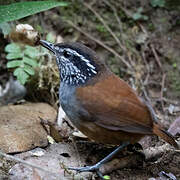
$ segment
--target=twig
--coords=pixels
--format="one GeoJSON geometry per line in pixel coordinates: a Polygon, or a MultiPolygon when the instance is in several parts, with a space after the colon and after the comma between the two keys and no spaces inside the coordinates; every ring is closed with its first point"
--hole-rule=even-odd
{"type": "Polygon", "coordinates": [[[147,37],[148,35],[148,33],[144,26],[142,24],[138,23],[138,24],[143,32],[145,34],[146,34],[147,37]]]}
{"type": "Polygon", "coordinates": [[[80,32],[86,36],[90,39],[94,41],[101,46],[116,56],[127,66],[127,69],[128,67],[130,71],[131,70],[133,69],[131,65],[121,56],[114,50],[108,46],[106,45],[101,41],[96,38],[92,37],[89,33],[85,32],[80,28],[75,25],[72,21],[68,20],[66,20],[67,23],[80,32]]]}
{"type": "Polygon", "coordinates": [[[153,53],[156,61],[161,70],[162,70],[162,65],[156,51],[153,45],[152,44],[150,45],[153,53]]]}
{"type": "Polygon", "coordinates": [[[170,104],[178,105],[179,104],[180,105],[178,102],[179,101],[173,101],[175,100],[168,99],[164,97],[161,98],[163,99],[154,99],[157,101],[161,101],[161,100],[165,102],[172,103],[170,104]]]}
{"type": "Polygon", "coordinates": [[[117,43],[123,50],[123,51],[127,50],[123,47],[125,46],[122,46],[122,45],[116,35],[115,35],[107,24],[99,14],[90,6],[86,3],[84,1],[83,5],[92,11],[99,20],[109,32],[110,33],[117,43]]]}
{"type": "MultiPolygon", "coordinates": [[[[122,33],[123,31],[122,31],[122,23],[117,13],[116,8],[111,3],[109,3],[109,1],[106,0],[103,0],[103,1],[105,4],[108,5],[112,10],[114,14],[114,15],[119,25],[119,30],[120,30],[120,33],[122,33]]],[[[122,39],[122,36],[121,36],[121,40],[124,40],[122,39]]],[[[126,50],[126,47],[124,47],[125,49],[124,50],[126,50]]],[[[120,34],[121,35],[121,34],[120,34]]]]}
{"type": "Polygon", "coordinates": [[[1,155],[6,158],[9,159],[13,160],[14,161],[19,162],[26,165],[31,167],[34,168],[38,169],[48,174],[52,175],[56,177],[59,177],[59,174],[49,171],[40,167],[36,165],[23,160],[19,158],[15,157],[11,155],[9,155],[0,151],[0,155],[1,155]]]}
{"type": "Polygon", "coordinates": [[[161,87],[160,100],[161,98],[161,105],[164,113],[164,103],[162,99],[163,99],[163,94],[165,82],[166,74],[163,74],[162,78],[161,87]]]}
{"type": "MultiPolygon", "coordinates": [[[[126,157],[113,159],[113,160],[105,164],[100,167],[100,171],[104,174],[110,173],[115,170],[130,167],[136,167],[139,163],[140,158],[139,154],[133,154],[131,155],[126,157]]],[[[174,150],[172,146],[166,143],[161,146],[155,147],[150,147],[144,150],[143,152],[146,158],[146,161],[150,161],[152,159],[160,157],[163,153],[172,151],[179,152],[179,150],[174,150]]]]}
{"type": "Polygon", "coordinates": [[[156,122],[157,122],[157,117],[152,105],[150,98],[148,96],[144,86],[142,80],[140,80],[141,86],[142,84],[142,89],[145,99],[145,101],[144,102],[148,109],[151,115],[152,119],[156,122]]]}
{"type": "Polygon", "coordinates": [[[149,97],[148,96],[143,83],[141,79],[140,82],[144,96],[146,101],[152,106],[151,103],[151,101],[149,97]]]}
{"type": "Polygon", "coordinates": [[[145,79],[143,83],[143,85],[148,85],[148,81],[150,76],[150,72],[149,67],[147,61],[145,57],[145,54],[143,50],[142,55],[142,59],[143,59],[147,70],[147,74],[145,79]]]}
{"type": "MultiPolygon", "coordinates": [[[[170,144],[166,143],[161,146],[155,147],[150,147],[146,149],[143,151],[145,155],[146,159],[146,161],[147,161],[153,158],[154,160],[154,158],[158,158],[158,157],[166,152],[174,151],[176,152],[180,152],[180,150],[176,149],[173,148],[170,144]]],[[[176,141],[179,146],[180,141],[179,143],[179,141],[180,140],[176,141]]]]}
{"type": "Polygon", "coordinates": [[[119,25],[120,32],[122,33],[122,23],[118,15],[116,8],[110,3],[106,0],[103,0],[113,11],[119,25]]]}
{"type": "Polygon", "coordinates": [[[158,83],[160,82],[153,80],[149,80],[147,84],[149,85],[153,85],[160,86],[162,85],[158,83]]]}
{"type": "Polygon", "coordinates": [[[121,158],[116,158],[111,161],[106,163],[107,164],[103,164],[100,168],[100,172],[103,174],[108,174],[115,170],[116,170],[124,168],[136,167],[138,163],[140,160],[140,155],[138,154],[134,154],[121,158]]]}

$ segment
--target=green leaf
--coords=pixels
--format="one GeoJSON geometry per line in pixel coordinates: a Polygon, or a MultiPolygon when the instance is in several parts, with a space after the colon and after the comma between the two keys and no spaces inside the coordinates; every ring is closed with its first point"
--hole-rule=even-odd
{"type": "Polygon", "coordinates": [[[37,58],[35,57],[39,56],[39,52],[37,48],[30,46],[26,45],[25,48],[26,48],[24,52],[26,55],[32,58],[37,58]]]}
{"type": "Polygon", "coordinates": [[[105,175],[102,177],[106,180],[110,180],[110,176],[106,175],[105,175]]]}
{"type": "Polygon", "coordinates": [[[17,20],[24,17],[35,14],[36,13],[43,11],[59,6],[66,6],[69,4],[65,2],[51,1],[30,1],[28,2],[22,2],[12,3],[8,5],[1,5],[0,8],[0,23],[5,22],[17,20]]]}
{"type": "Polygon", "coordinates": [[[16,76],[20,83],[24,85],[27,81],[29,77],[29,75],[22,69],[24,68],[17,68],[14,72],[13,74],[16,76]]]}
{"type": "Polygon", "coordinates": [[[18,68],[12,73],[16,76],[18,76],[19,73],[20,75],[21,71],[24,71],[23,68],[20,67],[18,68]]]}
{"type": "Polygon", "coordinates": [[[153,7],[159,7],[157,6],[161,7],[164,7],[165,5],[165,0],[151,0],[151,2],[150,2],[153,7]]]}
{"type": "Polygon", "coordinates": [[[25,56],[23,58],[23,62],[25,62],[27,64],[32,66],[33,67],[37,67],[38,65],[37,61],[34,59],[29,58],[25,56]]]}
{"type": "Polygon", "coordinates": [[[11,31],[12,30],[10,25],[7,23],[5,22],[0,24],[0,29],[2,29],[2,32],[4,36],[9,34],[11,31]]]}
{"type": "Polygon", "coordinates": [[[9,60],[14,59],[22,58],[23,54],[22,56],[22,53],[10,53],[5,57],[9,60]]]}
{"type": "Polygon", "coordinates": [[[143,10],[143,8],[141,7],[137,9],[137,12],[141,13],[143,10]]]}
{"type": "Polygon", "coordinates": [[[11,43],[11,44],[6,45],[5,50],[6,52],[15,53],[17,52],[18,53],[22,52],[21,51],[21,49],[19,45],[15,43],[11,43]]]}
{"type": "Polygon", "coordinates": [[[24,72],[25,70],[28,74],[32,75],[36,74],[35,73],[34,69],[27,65],[24,65],[24,72]]]}
{"type": "Polygon", "coordinates": [[[7,68],[9,68],[20,67],[21,66],[23,62],[20,60],[13,60],[15,61],[11,61],[7,63],[7,68]]]}
{"type": "Polygon", "coordinates": [[[139,13],[134,13],[133,15],[133,19],[136,20],[137,20],[141,19],[142,15],[139,13]]]}

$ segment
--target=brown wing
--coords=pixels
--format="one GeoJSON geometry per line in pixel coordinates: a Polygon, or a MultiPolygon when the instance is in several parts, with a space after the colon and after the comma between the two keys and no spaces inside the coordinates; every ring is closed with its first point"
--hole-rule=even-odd
{"type": "Polygon", "coordinates": [[[147,134],[152,134],[152,123],[151,116],[146,105],[142,103],[130,86],[118,77],[112,74],[104,78],[92,85],[84,86],[86,87],[81,87],[77,89],[77,99],[81,104],[82,108],[84,108],[90,115],[88,119],[86,117],[86,120],[94,121],[97,125],[112,130],[122,130],[127,132],[147,134]]]}

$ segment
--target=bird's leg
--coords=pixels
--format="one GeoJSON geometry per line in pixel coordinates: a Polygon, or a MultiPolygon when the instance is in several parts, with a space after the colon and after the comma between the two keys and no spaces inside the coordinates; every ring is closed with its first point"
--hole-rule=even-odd
{"type": "Polygon", "coordinates": [[[90,166],[82,167],[70,167],[67,169],[71,170],[75,170],[79,172],[85,172],[89,171],[92,172],[96,172],[102,179],[103,177],[103,176],[99,170],[100,166],[111,160],[117,153],[130,144],[129,142],[125,142],[117,148],[111,153],[103,159],[94,165],[90,166]]]}

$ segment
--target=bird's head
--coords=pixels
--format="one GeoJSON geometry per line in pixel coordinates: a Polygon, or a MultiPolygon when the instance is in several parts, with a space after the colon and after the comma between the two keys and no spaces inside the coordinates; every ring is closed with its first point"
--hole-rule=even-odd
{"type": "Polygon", "coordinates": [[[40,44],[51,51],[55,54],[58,67],[60,71],[61,82],[62,81],[67,84],[72,85],[81,85],[85,84],[92,78],[100,74],[102,70],[106,68],[105,67],[104,63],[99,60],[94,51],[84,45],[80,43],[65,43],[53,44],[43,40],[40,40],[40,44]]]}

